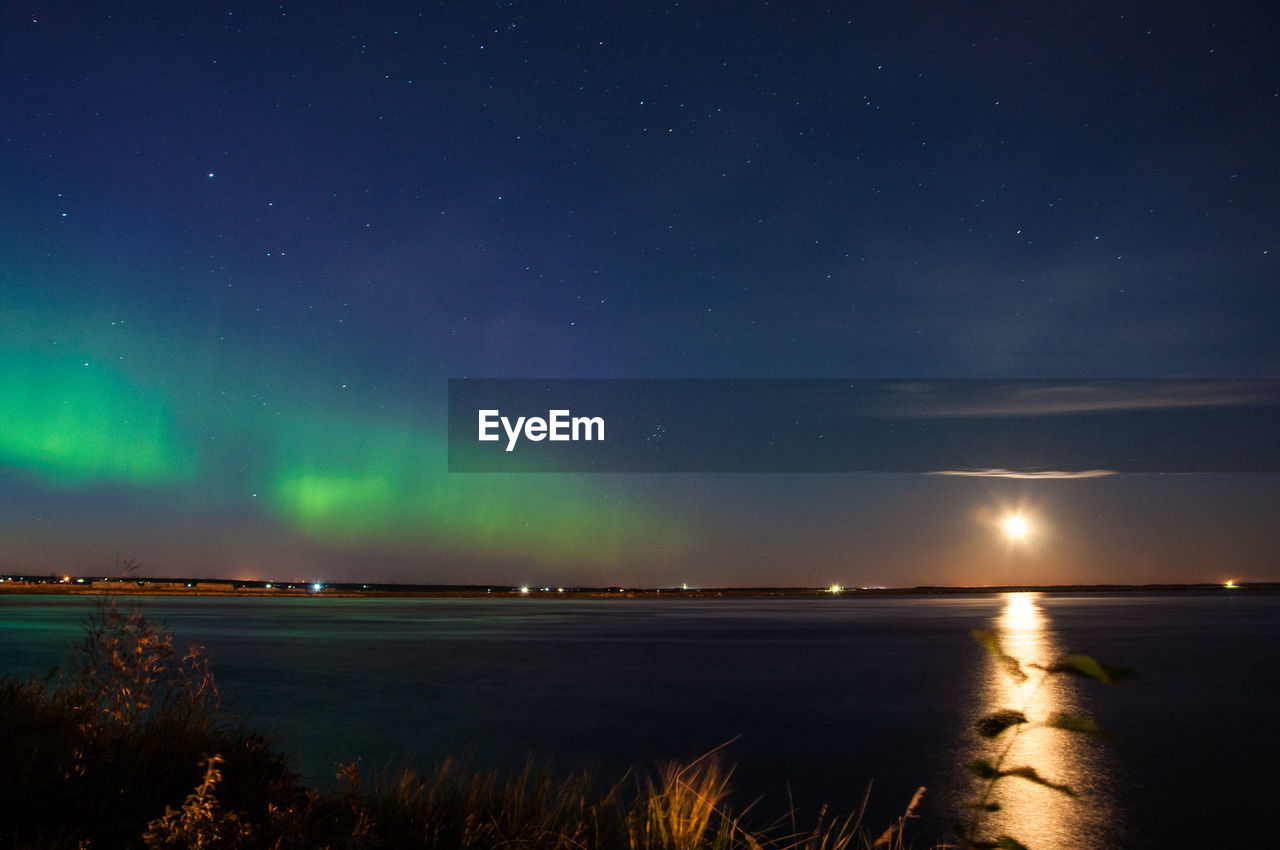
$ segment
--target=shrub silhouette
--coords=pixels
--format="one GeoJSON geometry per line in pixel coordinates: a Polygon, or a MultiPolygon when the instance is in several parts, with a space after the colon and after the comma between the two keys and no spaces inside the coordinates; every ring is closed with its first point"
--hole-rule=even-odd
{"type": "Polygon", "coordinates": [[[193,645],[179,655],[170,632],[146,618],[134,602],[122,606],[117,599],[104,597],[87,619],[84,638],[65,667],[42,680],[0,681],[0,764],[0,797],[8,814],[0,825],[0,845],[55,847],[135,847],[149,822],[183,800],[206,773],[204,763],[215,753],[225,764],[225,777],[218,793],[231,809],[265,814],[268,806],[291,798],[295,780],[284,757],[275,752],[266,738],[250,731],[223,707],[202,648],[193,645]]]}

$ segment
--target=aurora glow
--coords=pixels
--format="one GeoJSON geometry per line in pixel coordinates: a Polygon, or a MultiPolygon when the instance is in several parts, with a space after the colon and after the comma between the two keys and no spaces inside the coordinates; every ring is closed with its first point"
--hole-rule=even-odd
{"type": "Polygon", "coordinates": [[[447,459],[443,442],[408,430],[378,429],[365,423],[309,424],[292,440],[285,441],[269,488],[275,513],[308,534],[323,539],[421,544],[434,539],[478,549],[521,550],[537,561],[552,558],[608,562],[616,561],[624,547],[644,545],[646,552],[661,539],[667,540],[653,551],[669,550],[682,535],[679,522],[668,516],[662,524],[623,497],[612,500],[588,479],[565,476],[450,476],[443,472],[447,459]]]}
{"type": "MultiPolygon", "coordinates": [[[[304,389],[323,380],[315,374],[272,374],[268,379],[292,387],[265,405],[259,394],[221,392],[182,379],[171,367],[184,356],[151,345],[146,358],[132,357],[129,371],[98,366],[96,360],[111,357],[113,333],[94,340],[78,337],[86,354],[69,355],[16,350],[0,354],[1,456],[5,465],[58,488],[114,487],[170,493],[176,502],[256,514],[308,538],[347,550],[370,544],[397,552],[501,553],[520,550],[531,563],[610,564],[637,548],[673,556],[684,534],[678,518],[657,514],[584,476],[448,476],[445,440],[428,426],[396,421],[404,416],[342,416],[340,406],[319,411],[304,389]]],[[[218,381],[256,382],[264,377],[248,357],[222,366],[218,381]]]]}
{"type": "Polygon", "coordinates": [[[0,351],[0,461],[27,471],[52,484],[68,486],[103,481],[155,485],[189,476],[192,465],[190,453],[182,448],[174,431],[173,413],[163,392],[134,384],[125,375],[72,355],[52,357],[17,351],[0,351]]]}

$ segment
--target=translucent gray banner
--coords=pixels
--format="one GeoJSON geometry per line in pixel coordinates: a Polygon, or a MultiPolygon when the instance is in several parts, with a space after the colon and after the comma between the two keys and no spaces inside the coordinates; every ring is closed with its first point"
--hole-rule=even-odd
{"type": "Polygon", "coordinates": [[[704,380],[450,379],[449,384],[449,471],[454,472],[893,472],[1030,477],[1083,477],[1116,473],[1280,472],[1280,380],[1105,380],[1073,381],[997,380],[704,380]]]}

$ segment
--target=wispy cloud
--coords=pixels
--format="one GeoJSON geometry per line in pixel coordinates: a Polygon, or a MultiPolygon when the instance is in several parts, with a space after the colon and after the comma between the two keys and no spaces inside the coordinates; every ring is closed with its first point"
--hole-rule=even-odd
{"type": "Polygon", "coordinates": [[[1111,470],[1097,469],[1073,471],[1018,471],[1003,469],[983,469],[979,470],[948,470],[936,471],[928,474],[948,476],[1024,479],[1084,479],[1104,477],[1119,474],[1111,470]]]}
{"type": "Polygon", "coordinates": [[[913,381],[888,387],[888,396],[876,410],[876,414],[910,417],[1037,416],[1146,410],[1276,405],[1280,397],[1280,382],[1273,380],[1226,380],[1182,379],[1175,380],[1003,381],[999,380],[945,382],[913,381]]]}

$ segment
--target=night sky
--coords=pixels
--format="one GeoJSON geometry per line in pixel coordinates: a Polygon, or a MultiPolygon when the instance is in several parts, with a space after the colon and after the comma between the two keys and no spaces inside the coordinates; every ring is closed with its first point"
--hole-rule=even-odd
{"type": "Polygon", "coordinates": [[[922,3],[50,3],[4,4],[0,33],[0,572],[108,572],[119,554],[153,575],[537,585],[875,585],[1280,580],[1280,475],[1121,475],[1065,480],[887,474],[466,474],[446,471],[446,387],[448,378],[1280,378],[1280,20],[1271,3],[1214,3],[922,3]],[[1027,540],[1006,539],[999,518],[1021,508],[1032,525],[1027,540]]]}

